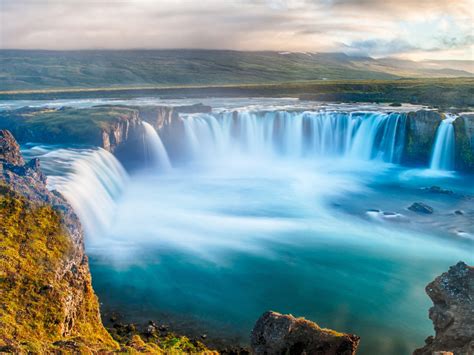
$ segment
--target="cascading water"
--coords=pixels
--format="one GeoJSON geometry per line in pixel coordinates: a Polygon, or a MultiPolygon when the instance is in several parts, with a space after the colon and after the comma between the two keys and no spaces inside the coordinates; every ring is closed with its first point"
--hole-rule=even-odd
{"type": "Polygon", "coordinates": [[[399,355],[419,346],[431,328],[426,316],[426,298],[416,296],[429,279],[460,259],[469,260],[471,247],[452,232],[462,229],[465,235],[472,235],[472,206],[464,200],[420,190],[420,184],[431,186],[433,181],[400,176],[403,167],[359,161],[374,160],[396,163],[400,161],[405,139],[405,114],[375,112],[324,111],[305,111],[287,106],[278,109],[247,106],[236,111],[225,110],[208,114],[184,114],[164,131],[163,140],[175,167],[170,175],[159,174],[163,161],[169,163],[165,149],[152,126],[143,124],[145,152],[154,152],[156,170],[139,171],[128,181],[125,193],[120,194],[128,177],[111,154],[102,150],[70,149],[48,153],[46,148],[36,146],[30,157],[39,156],[51,187],[60,190],[75,208],[88,233],[87,249],[96,291],[107,309],[119,309],[137,319],[177,319],[178,326],[184,324],[183,333],[201,335],[203,331],[217,339],[247,339],[250,329],[263,310],[276,309],[303,315],[334,328],[353,331],[364,339],[361,353],[399,355]],[[418,217],[405,208],[421,197],[428,204],[434,204],[440,213],[418,217]],[[177,165],[188,160],[205,160],[203,164],[177,165]],[[463,210],[463,215],[452,214],[453,210],[463,210]]]}
{"type": "Polygon", "coordinates": [[[225,157],[237,153],[248,153],[253,156],[270,155],[282,155],[291,157],[316,156],[340,156],[358,159],[378,159],[392,163],[399,163],[403,149],[406,119],[404,114],[363,112],[344,113],[334,112],[288,112],[284,111],[264,112],[240,111],[236,113],[224,112],[213,114],[191,114],[182,116],[186,144],[192,157],[225,157]]]}
{"type": "Polygon", "coordinates": [[[110,153],[102,149],[59,149],[45,154],[40,157],[43,166],[50,167],[54,166],[55,172],[61,175],[48,175],[48,188],[61,192],[77,213],[88,237],[103,235],[110,227],[115,210],[116,200],[120,195],[128,178],[127,174],[116,158],[110,153]]]}
{"type": "Polygon", "coordinates": [[[445,170],[449,171],[454,169],[455,157],[455,136],[453,123],[457,117],[456,116],[447,114],[445,119],[441,121],[436,134],[435,142],[431,158],[430,169],[437,170],[445,170]]]}
{"type": "Polygon", "coordinates": [[[147,158],[149,163],[152,168],[157,168],[163,171],[167,171],[171,169],[171,164],[168,155],[164,146],[158,134],[154,128],[150,124],[146,122],[142,122],[144,133],[144,149],[146,150],[145,155],[147,158]]]}

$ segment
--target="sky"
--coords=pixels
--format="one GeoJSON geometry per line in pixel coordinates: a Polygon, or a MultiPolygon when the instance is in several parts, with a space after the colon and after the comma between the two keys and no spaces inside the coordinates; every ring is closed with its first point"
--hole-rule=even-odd
{"type": "Polygon", "coordinates": [[[474,60],[474,0],[220,0],[0,0],[0,48],[35,49],[98,49],[159,48],[192,48],[313,52],[342,52],[354,55],[366,55],[378,58],[389,56],[418,60],[429,59],[474,60]]]}

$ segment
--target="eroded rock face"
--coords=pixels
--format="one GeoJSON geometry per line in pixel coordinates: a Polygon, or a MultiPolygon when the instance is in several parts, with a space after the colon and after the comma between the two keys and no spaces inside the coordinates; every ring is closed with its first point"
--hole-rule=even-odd
{"type": "Polygon", "coordinates": [[[444,118],[443,114],[436,111],[423,110],[407,113],[407,130],[405,151],[403,155],[403,163],[410,165],[428,165],[436,136],[436,132],[439,125],[444,118]]]}
{"type": "MultiPolygon", "coordinates": [[[[87,257],[84,252],[84,240],[83,231],[78,218],[72,208],[58,192],[48,190],[46,186],[46,179],[41,171],[39,160],[34,159],[26,164],[21,155],[18,144],[9,131],[0,131],[0,194],[8,194],[12,191],[25,199],[34,208],[40,208],[44,206],[51,206],[59,213],[60,223],[71,243],[71,247],[66,254],[61,257],[61,261],[54,269],[55,280],[40,280],[47,285],[39,290],[39,297],[52,297],[51,294],[56,294],[55,299],[61,311],[62,316],[57,322],[57,334],[50,334],[52,338],[65,337],[78,337],[83,339],[91,349],[114,349],[116,345],[110,336],[102,326],[97,299],[93,292],[87,257]],[[61,291],[55,290],[49,286],[48,281],[61,285],[61,291]],[[86,328],[88,333],[84,333],[86,328]]],[[[10,347],[16,352],[16,346],[30,339],[22,339],[15,336],[10,339],[0,338],[0,345],[10,347]]],[[[31,305],[29,312],[36,312],[35,305],[31,305]]],[[[44,344],[43,351],[53,344],[44,344]]],[[[15,278],[24,277],[20,272],[15,278]]],[[[14,326],[21,328],[21,323],[14,326]]],[[[37,304],[41,303],[37,298],[37,304]]],[[[26,241],[29,236],[25,235],[26,241]]]]}
{"type": "Polygon", "coordinates": [[[455,132],[455,164],[456,169],[461,170],[470,171],[474,171],[474,114],[464,114],[456,119],[453,124],[455,132]]]}
{"type": "Polygon", "coordinates": [[[194,105],[172,106],[157,106],[139,107],[139,114],[141,119],[151,124],[155,129],[160,130],[164,127],[172,124],[178,117],[180,113],[208,113],[212,112],[212,107],[199,103],[194,105]]]}
{"type": "Polygon", "coordinates": [[[434,305],[429,311],[429,316],[433,323],[435,331],[435,337],[430,336],[426,340],[426,345],[422,348],[415,350],[414,355],[430,355],[435,352],[451,352],[457,355],[463,355],[474,354],[474,268],[469,266],[462,262],[460,262],[454,266],[450,267],[449,271],[437,277],[434,281],[427,285],[426,291],[428,295],[432,300],[434,305]]]}
{"type": "Polygon", "coordinates": [[[11,133],[7,130],[0,130],[0,162],[7,163],[13,165],[24,165],[24,161],[21,155],[19,146],[11,133]]]}
{"type": "Polygon", "coordinates": [[[291,315],[283,315],[272,311],[268,311],[261,316],[257,321],[251,335],[251,347],[254,354],[293,354],[297,355],[304,354],[337,355],[350,355],[355,354],[360,340],[358,336],[350,334],[339,333],[331,330],[321,328],[315,323],[303,318],[296,318],[291,315]]]}

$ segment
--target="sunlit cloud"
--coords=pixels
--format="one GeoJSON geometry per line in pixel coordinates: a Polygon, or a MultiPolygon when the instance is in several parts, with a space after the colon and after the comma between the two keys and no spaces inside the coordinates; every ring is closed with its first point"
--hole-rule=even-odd
{"type": "Polygon", "coordinates": [[[473,59],[473,42],[472,25],[474,4],[472,0],[449,1],[445,0],[422,0],[415,2],[408,0],[257,0],[230,0],[226,1],[210,0],[95,0],[0,0],[0,48],[80,49],[117,48],[199,48],[249,50],[319,51],[342,51],[361,55],[378,56],[390,55],[435,58],[441,53],[445,59],[473,59]]]}

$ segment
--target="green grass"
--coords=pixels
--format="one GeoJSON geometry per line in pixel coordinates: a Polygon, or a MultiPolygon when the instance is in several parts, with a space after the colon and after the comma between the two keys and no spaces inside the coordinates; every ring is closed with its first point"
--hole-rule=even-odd
{"type": "Polygon", "coordinates": [[[77,89],[70,88],[66,89],[35,90],[8,92],[0,93],[0,99],[40,99],[44,100],[82,98],[128,98],[148,96],[157,96],[165,98],[188,97],[194,98],[209,97],[295,97],[303,99],[338,102],[386,102],[424,104],[446,108],[452,106],[464,109],[474,107],[474,78],[425,78],[421,79],[373,80],[350,80],[306,81],[266,84],[211,85],[201,86],[194,86],[190,85],[171,87],[120,87],[77,89]]]}
{"type": "Polygon", "coordinates": [[[441,77],[472,76],[472,74],[458,69],[430,69],[417,62],[390,60],[377,60],[366,57],[352,57],[339,53],[295,53],[285,54],[269,51],[249,52],[222,50],[109,50],[65,51],[25,50],[0,50],[0,91],[14,91],[23,90],[108,88],[119,87],[162,87],[190,85],[201,86],[256,84],[261,84],[318,80],[355,80],[394,79],[402,77],[441,77]]]}
{"type": "Polygon", "coordinates": [[[300,80],[331,79],[390,79],[398,76],[358,67],[345,57],[322,55],[314,57],[303,54],[282,55],[275,52],[252,52],[193,50],[153,50],[103,51],[26,51],[4,50],[0,52],[0,87],[4,90],[15,90],[74,87],[79,88],[125,86],[142,86],[197,85],[255,83],[265,83],[300,80]]]}

